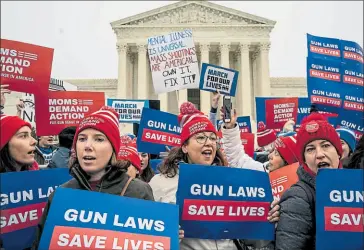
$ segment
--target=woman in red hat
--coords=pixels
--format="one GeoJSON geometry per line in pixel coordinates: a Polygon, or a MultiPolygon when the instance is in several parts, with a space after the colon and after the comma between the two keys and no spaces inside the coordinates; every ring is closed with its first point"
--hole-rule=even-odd
{"type": "Polygon", "coordinates": [[[273,148],[268,156],[269,161],[268,165],[268,169],[271,173],[272,172],[281,168],[288,165],[298,162],[298,157],[296,154],[297,150],[296,149],[296,135],[292,136],[280,137],[275,140],[273,148]]]}
{"type": "Polygon", "coordinates": [[[32,170],[38,170],[39,168],[35,161],[34,154],[36,144],[36,140],[31,136],[31,127],[30,123],[26,122],[17,116],[0,115],[0,173],[23,171],[32,170]]]}
{"type": "MultiPolygon", "coordinates": [[[[159,170],[161,172],[153,177],[149,184],[152,187],[154,196],[156,201],[176,204],[176,193],[178,185],[179,162],[183,162],[192,164],[228,166],[228,164],[220,150],[219,151],[217,132],[215,127],[208,118],[201,112],[195,108],[194,103],[186,102],[181,105],[178,120],[182,129],[180,137],[182,146],[173,148],[163,162],[159,170]]],[[[203,250],[236,250],[242,247],[237,240],[227,240],[223,239],[219,240],[185,238],[183,238],[180,244],[180,250],[200,249],[203,250]]],[[[180,235],[183,235],[183,231],[180,231],[180,235]]]]}
{"type": "Polygon", "coordinates": [[[299,181],[284,193],[280,202],[281,210],[280,208],[281,215],[277,226],[276,235],[275,250],[286,249],[293,249],[298,250],[315,249],[315,233],[316,229],[315,212],[315,202],[316,196],[315,192],[316,182],[316,175],[319,169],[324,168],[331,168],[333,169],[342,168],[340,159],[342,154],[342,147],[340,139],[336,131],[327,121],[323,116],[317,113],[312,113],[302,121],[301,127],[297,134],[297,155],[299,160],[300,166],[297,171],[299,181]]]}
{"type": "MultiPolygon", "coordinates": [[[[120,166],[117,157],[120,150],[120,140],[118,115],[115,110],[109,107],[104,107],[97,111],[91,114],[82,120],[77,129],[74,137],[73,148],[73,153],[70,159],[69,165],[71,174],[74,178],[62,185],[62,187],[92,191],[124,196],[148,200],[154,200],[151,188],[148,184],[127,175],[125,166],[120,166]]],[[[33,247],[37,249],[44,225],[51,203],[53,196],[53,192],[50,196],[37,229],[37,235],[33,247]]]]}

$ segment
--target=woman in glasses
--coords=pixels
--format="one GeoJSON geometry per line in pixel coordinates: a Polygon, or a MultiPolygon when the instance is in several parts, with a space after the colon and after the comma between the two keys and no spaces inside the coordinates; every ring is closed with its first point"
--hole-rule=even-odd
{"type": "MultiPolygon", "coordinates": [[[[193,103],[188,102],[181,104],[180,111],[178,118],[182,130],[180,137],[182,146],[173,148],[163,162],[159,170],[161,172],[153,177],[149,184],[152,188],[154,197],[156,201],[168,203],[176,203],[176,193],[178,185],[178,181],[179,163],[182,162],[192,164],[210,165],[227,166],[228,164],[219,149],[217,133],[215,127],[207,117],[203,113],[196,109],[193,103]]],[[[239,241],[234,240],[215,240],[205,239],[185,238],[181,241],[180,250],[202,249],[200,250],[235,250],[240,249],[239,241]]],[[[183,231],[180,231],[180,235],[183,235],[183,231]]]]}

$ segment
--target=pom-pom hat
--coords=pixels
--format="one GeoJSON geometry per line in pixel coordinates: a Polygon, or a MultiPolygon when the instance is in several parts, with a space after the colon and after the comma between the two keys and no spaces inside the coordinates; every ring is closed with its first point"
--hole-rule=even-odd
{"type": "Polygon", "coordinates": [[[178,117],[178,121],[181,128],[182,129],[180,137],[181,137],[181,145],[192,136],[198,133],[203,132],[212,132],[217,134],[216,128],[207,117],[201,111],[197,110],[193,103],[189,102],[184,102],[180,107],[180,113],[178,117]]]}
{"type": "Polygon", "coordinates": [[[263,147],[275,141],[277,137],[276,138],[276,133],[271,129],[267,129],[265,124],[263,124],[265,123],[261,121],[258,123],[257,138],[257,142],[259,147],[263,147]]]}
{"type": "Polygon", "coordinates": [[[276,149],[284,160],[289,164],[289,165],[299,161],[298,160],[296,145],[296,136],[288,136],[284,137],[278,137],[274,143],[276,149]]]}
{"type": "Polygon", "coordinates": [[[77,128],[74,139],[73,144],[73,148],[76,149],[76,144],[79,133],[87,128],[91,128],[99,131],[103,133],[109,140],[114,150],[115,154],[118,154],[120,147],[120,138],[118,113],[112,108],[104,105],[101,109],[87,116],[82,120],[77,128]]]}
{"type": "Polygon", "coordinates": [[[351,130],[347,128],[343,127],[339,128],[337,128],[336,131],[338,132],[340,139],[344,140],[348,145],[352,152],[355,150],[356,144],[356,138],[355,133],[351,130]]]}
{"type": "Polygon", "coordinates": [[[118,155],[118,159],[121,160],[125,160],[130,161],[132,165],[138,169],[140,172],[141,170],[141,163],[137,149],[136,141],[136,137],[135,139],[131,139],[128,135],[122,135],[120,139],[121,143],[120,145],[120,149],[118,155]]]}

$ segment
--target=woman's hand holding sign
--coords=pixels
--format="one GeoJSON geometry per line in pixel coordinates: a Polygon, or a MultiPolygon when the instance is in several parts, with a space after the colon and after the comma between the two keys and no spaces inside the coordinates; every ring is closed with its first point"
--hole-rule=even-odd
{"type": "Polygon", "coordinates": [[[279,200],[274,200],[271,204],[271,208],[272,208],[269,212],[268,214],[268,218],[267,218],[269,222],[274,223],[274,222],[278,222],[280,217],[280,209],[279,200]]]}

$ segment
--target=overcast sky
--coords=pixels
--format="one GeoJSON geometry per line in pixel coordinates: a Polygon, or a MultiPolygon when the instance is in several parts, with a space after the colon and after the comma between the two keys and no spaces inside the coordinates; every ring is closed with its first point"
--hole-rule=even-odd
{"type": "MultiPolygon", "coordinates": [[[[8,2],[1,1],[1,38],[31,43],[56,49],[53,61],[52,77],[60,79],[109,78],[117,78],[117,62],[116,37],[111,27],[110,22],[167,5],[176,1],[93,2],[76,2],[72,1],[56,2],[51,1],[31,2],[12,1],[8,2]]],[[[306,69],[306,33],[354,41],[358,43],[363,47],[363,1],[323,2],[288,2],[236,1],[210,1],[218,4],[277,21],[276,25],[271,34],[270,73],[272,77],[304,77],[306,69]]]]}

